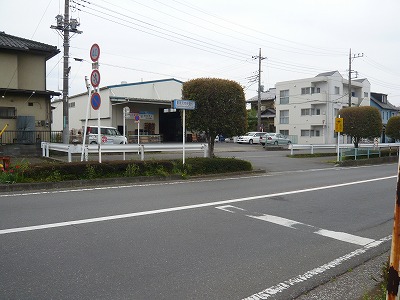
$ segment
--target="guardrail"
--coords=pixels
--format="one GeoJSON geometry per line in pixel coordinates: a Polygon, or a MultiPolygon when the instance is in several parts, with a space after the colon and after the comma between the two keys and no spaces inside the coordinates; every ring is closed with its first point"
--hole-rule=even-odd
{"type": "MultiPolygon", "coordinates": [[[[183,145],[181,144],[107,144],[91,144],[85,145],[84,152],[84,158],[87,162],[89,153],[112,153],[140,153],[141,157],[141,161],[145,159],[145,152],[170,152],[183,151],[183,145]]],[[[41,144],[42,154],[43,157],[50,157],[50,151],[66,152],[68,156],[68,162],[72,162],[72,154],[82,154],[82,144],[66,144],[42,142],[41,144]]],[[[202,151],[204,157],[207,157],[208,144],[192,144],[185,144],[184,151],[202,151]]],[[[123,157],[125,161],[125,154],[123,157]]]]}
{"type": "MultiPolygon", "coordinates": [[[[340,144],[338,149],[338,145],[336,144],[317,144],[305,145],[295,144],[291,144],[287,147],[291,150],[291,155],[293,155],[295,149],[296,150],[310,150],[311,154],[314,154],[314,150],[321,149],[334,149],[336,153],[337,153],[339,149],[339,152],[344,149],[354,149],[354,144],[340,144]]],[[[359,148],[369,148],[378,149],[379,151],[383,148],[391,148],[391,147],[399,149],[400,145],[400,143],[381,143],[377,144],[359,144],[359,148]]]]}

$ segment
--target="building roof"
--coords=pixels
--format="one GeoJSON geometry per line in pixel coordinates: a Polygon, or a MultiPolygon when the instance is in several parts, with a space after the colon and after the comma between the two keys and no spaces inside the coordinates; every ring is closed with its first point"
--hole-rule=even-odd
{"type": "Polygon", "coordinates": [[[0,49],[28,52],[40,54],[45,56],[47,60],[58,54],[61,50],[58,50],[56,46],[53,46],[46,44],[10,35],[4,32],[0,31],[0,49]]]}
{"type": "Polygon", "coordinates": [[[388,102],[390,101],[385,101],[388,103],[383,102],[378,99],[377,98],[379,97],[374,97],[374,94],[378,96],[381,94],[371,92],[370,99],[370,100],[383,109],[398,111],[400,111],[400,109],[390,103],[388,102]]]}
{"type": "Polygon", "coordinates": [[[103,88],[113,88],[129,86],[138,85],[150,84],[163,82],[172,81],[174,81],[183,84],[183,82],[174,78],[168,78],[170,79],[165,79],[149,81],[129,83],[123,83],[116,85],[110,85],[103,88]]]}
{"type": "Polygon", "coordinates": [[[315,76],[315,77],[326,76],[331,76],[335,74],[335,73],[339,73],[339,71],[329,71],[331,72],[327,72],[321,73],[315,76]]]}
{"type": "MultiPolygon", "coordinates": [[[[270,88],[270,89],[264,92],[261,92],[260,97],[261,95],[261,101],[271,100],[275,100],[276,96],[276,89],[274,88],[270,88]]],[[[258,101],[258,95],[255,96],[245,101],[248,102],[253,102],[258,101]]]]}

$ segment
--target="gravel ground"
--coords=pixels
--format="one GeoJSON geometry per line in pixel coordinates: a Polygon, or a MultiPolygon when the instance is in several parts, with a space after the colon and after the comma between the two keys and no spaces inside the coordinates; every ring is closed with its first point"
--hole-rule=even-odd
{"type": "Polygon", "coordinates": [[[376,288],[381,281],[382,269],[388,259],[390,252],[388,251],[374,258],[333,280],[323,285],[321,285],[313,290],[295,299],[298,300],[322,300],[320,299],[329,300],[361,300],[367,294],[376,288]]]}

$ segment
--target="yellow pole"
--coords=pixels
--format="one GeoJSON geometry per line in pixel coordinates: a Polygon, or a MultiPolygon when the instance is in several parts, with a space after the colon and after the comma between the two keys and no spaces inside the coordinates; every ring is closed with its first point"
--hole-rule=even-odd
{"type": "Polygon", "coordinates": [[[0,137],[1,137],[3,133],[6,129],[8,126],[8,124],[6,124],[3,129],[2,129],[0,133],[0,137]]]}
{"type": "Polygon", "coordinates": [[[397,298],[400,279],[399,276],[399,269],[400,249],[399,245],[400,239],[399,235],[400,233],[400,187],[400,157],[399,155],[398,172],[397,181],[396,196],[396,200],[394,210],[394,221],[392,237],[392,241],[390,259],[390,265],[388,274],[387,293],[386,300],[394,300],[397,298]]]}

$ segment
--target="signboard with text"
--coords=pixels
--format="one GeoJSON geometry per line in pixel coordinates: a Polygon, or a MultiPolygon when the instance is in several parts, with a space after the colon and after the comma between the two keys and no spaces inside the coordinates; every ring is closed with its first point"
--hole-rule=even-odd
{"type": "Polygon", "coordinates": [[[335,132],[341,132],[339,133],[343,132],[343,118],[335,118],[335,132]]]}
{"type": "Polygon", "coordinates": [[[176,99],[174,100],[173,101],[173,107],[174,109],[189,110],[194,110],[196,105],[195,106],[195,101],[189,100],[180,100],[176,99]]]}

